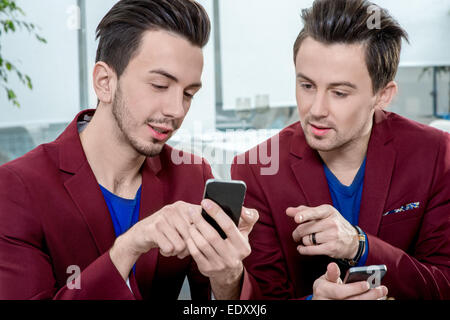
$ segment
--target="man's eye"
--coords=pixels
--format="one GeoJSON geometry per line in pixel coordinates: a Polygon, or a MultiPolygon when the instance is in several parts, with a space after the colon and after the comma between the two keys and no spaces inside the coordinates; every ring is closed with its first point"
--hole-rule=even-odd
{"type": "Polygon", "coordinates": [[[348,96],[348,95],[349,94],[338,91],[334,91],[334,93],[337,97],[342,98],[344,98],[348,96]]]}
{"type": "Polygon", "coordinates": [[[163,86],[154,84],[152,84],[153,87],[160,90],[167,89],[168,87],[167,86],[163,86]]]}
{"type": "Polygon", "coordinates": [[[309,90],[313,88],[314,87],[310,84],[306,83],[303,83],[299,85],[304,89],[309,90]]]}
{"type": "Polygon", "coordinates": [[[194,97],[194,95],[190,94],[187,92],[186,93],[185,91],[184,96],[189,99],[193,99],[194,97]]]}

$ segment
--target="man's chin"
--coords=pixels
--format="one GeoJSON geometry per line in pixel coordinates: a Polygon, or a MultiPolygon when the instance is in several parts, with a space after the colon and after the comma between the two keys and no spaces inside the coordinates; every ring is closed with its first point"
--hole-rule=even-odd
{"type": "Polygon", "coordinates": [[[162,151],[164,147],[165,143],[161,142],[157,142],[159,143],[151,143],[151,145],[147,146],[136,146],[135,144],[134,148],[139,154],[143,156],[152,158],[158,156],[162,151]]]}
{"type": "Polygon", "coordinates": [[[318,139],[310,137],[307,137],[306,140],[308,145],[313,149],[320,152],[327,152],[335,150],[337,148],[336,144],[331,141],[329,140],[331,139],[318,139]]]}

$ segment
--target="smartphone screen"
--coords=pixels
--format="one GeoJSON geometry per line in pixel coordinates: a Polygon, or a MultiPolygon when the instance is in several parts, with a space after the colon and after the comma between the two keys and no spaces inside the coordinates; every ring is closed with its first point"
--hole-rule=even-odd
{"type": "Polygon", "coordinates": [[[380,285],[383,278],[387,271],[386,265],[371,265],[373,266],[358,267],[350,268],[348,271],[344,280],[344,283],[350,283],[362,281],[368,281],[372,289],[380,285]]]}
{"type": "MultiPolygon", "coordinates": [[[[220,206],[225,213],[232,219],[236,226],[238,225],[245,196],[246,190],[246,184],[242,181],[234,181],[216,180],[212,179],[207,181],[204,194],[204,199],[210,199],[220,206]]],[[[214,219],[203,210],[202,215],[205,220],[212,225],[224,240],[227,236],[214,219]]]]}

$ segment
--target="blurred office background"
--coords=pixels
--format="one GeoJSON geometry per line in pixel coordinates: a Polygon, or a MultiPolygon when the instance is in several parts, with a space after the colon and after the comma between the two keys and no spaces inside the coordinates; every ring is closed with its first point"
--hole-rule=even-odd
{"type": "MultiPolygon", "coordinates": [[[[207,157],[217,178],[229,178],[230,158],[271,137],[288,125],[298,120],[295,98],[295,73],[292,54],[292,46],[301,27],[300,10],[312,5],[312,0],[199,0],[209,13],[213,24],[211,40],[204,50],[205,66],[203,77],[204,87],[196,97],[182,128],[169,144],[194,152],[207,157]]],[[[27,15],[21,18],[37,24],[39,34],[47,40],[46,44],[39,42],[24,29],[13,33],[2,34],[0,41],[2,55],[31,77],[34,87],[31,91],[12,74],[7,85],[13,88],[21,105],[19,109],[10,103],[4,90],[0,87],[0,165],[21,156],[38,145],[55,139],[80,110],[96,107],[96,97],[92,87],[91,75],[96,54],[95,28],[116,0],[15,0],[27,15]]],[[[410,44],[404,44],[400,68],[397,76],[400,92],[389,110],[420,122],[433,125],[443,118],[450,117],[450,0],[379,0],[375,3],[388,9],[410,35],[410,44]]],[[[184,290],[179,298],[188,298],[188,293],[184,290]]]]}

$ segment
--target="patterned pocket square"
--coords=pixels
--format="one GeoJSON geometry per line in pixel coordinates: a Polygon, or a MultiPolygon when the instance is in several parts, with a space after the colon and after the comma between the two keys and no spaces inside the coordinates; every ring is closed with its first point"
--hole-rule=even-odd
{"type": "Polygon", "coordinates": [[[400,213],[415,209],[418,209],[420,206],[420,202],[414,202],[416,203],[411,203],[401,207],[402,208],[395,209],[387,212],[382,215],[385,216],[396,213],[400,213]]]}

